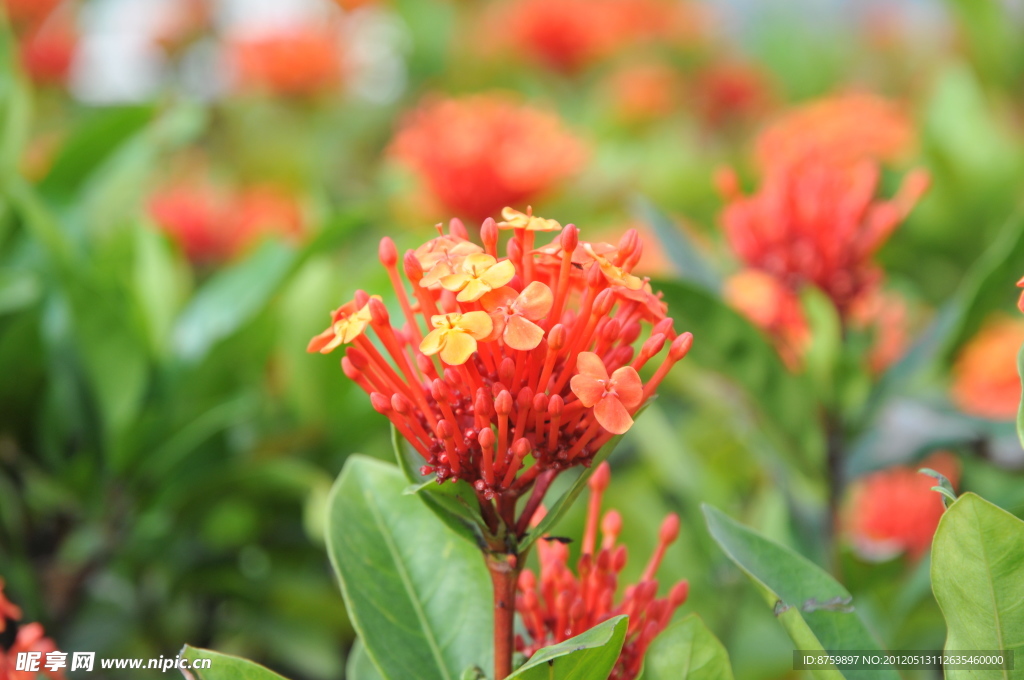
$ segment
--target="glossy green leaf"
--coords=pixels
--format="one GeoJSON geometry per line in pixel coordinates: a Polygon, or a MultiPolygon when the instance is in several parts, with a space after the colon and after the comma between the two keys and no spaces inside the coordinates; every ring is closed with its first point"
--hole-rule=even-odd
{"type": "Polygon", "coordinates": [[[672,262],[678,274],[684,279],[692,282],[714,293],[718,293],[722,287],[721,277],[708,263],[703,255],[683,230],[646,198],[638,197],[633,200],[633,213],[651,227],[668,257],[672,262]]]}
{"type": "Polygon", "coordinates": [[[346,664],[345,674],[346,680],[382,680],[380,673],[366,652],[365,648],[360,639],[357,638],[350,651],[346,664]]]}
{"type": "Polygon", "coordinates": [[[282,676],[252,661],[236,657],[186,645],[181,651],[180,656],[189,660],[191,664],[201,663],[202,660],[209,660],[209,668],[194,668],[182,671],[184,677],[193,680],[285,680],[282,676]]]}
{"type": "Polygon", "coordinates": [[[817,410],[812,390],[804,377],[793,374],[785,367],[776,350],[761,332],[749,321],[716,296],[694,284],[686,282],[657,281],[652,284],[655,290],[661,290],[678,330],[697,330],[692,348],[686,360],[723,374],[741,385],[763,414],[763,425],[774,437],[782,450],[796,452],[805,465],[823,449],[820,433],[809,416],[817,410]]]}
{"type": "Polygon", "coordinates": [[[477,496],[471,486],[463,480],[448,481],[443,484],[437,484],[433,476],[427,477],[420,475],[416,466],[418,460],[422,465],[422,458],[406,444],[396,428],[391,426],[392,444],[396,460],[410,484],[403,493],[417,496],[433,513],[455,532],[481,549],[488,547],[489,530],[483,522],[480,515],[477,496]]]}
{"type": "Polygon", "coordinates": [[[271,240],[246,259],[218,273],[201,288],[177,319],[173,331],[173,345],[177,355],[186,362],[200,361],[216,343],[228,337],[258,314],[281,285],[291,270],[296,256],[294,250],[271,240]]]}
{"type": "MultiPolygon", "coordinates": [[[[738,523],[711,506],[702,505],[710,534],[730,559],[755,583],[780,622],[793,639],[796,649],[817,650],[877,650],[881,649],[858,616],[850,593],[823,570],[802,556],[738,523]]],[[[899,676],[892,668],[877,669],[873,677],[888,680],[898,680],[899,676]]],[[[815,675],[822,678],[842,678],[836,670],[815,671],[815,675]]]]}
{"type": "Polygon", "coordinates": [[[330,558],[339,578],[348,612],[368,654],[386,680],[455,680],[470,666],[491,667],[492,623],[490,615],[491,586],[480,552],[440,523],[415,496],[403,493],[409,482],[395,466],[362,456],[350,457],[329,495],[326,539],[330,558]]]}
{"type": "Polygon", "coordinates": [[[539,650],[522,666],[510,675],[508,680],[606,680],[611,672],[622,648],[628,625],[628,617],[619,616],[608,620],[575,637],[558,644],[539,650]]]}
{"type": "Polygon", "coordinates": [[[698,615],[692,614],[682,620],[672,624],[656,637],[646,652],[642,680],[732,680],[733,674],[727,651],[722,644],[707,627],[698,615]]]}
{"type": "Polygon", "coordinates": [[[950,669],[945,672],[947,680],[984,677],[1011,680],[1024,678],[1024,583],[1021,570],[1024,563],[1024,523],[1018,518],[972,493],[965,493],[945,511],[933,538],[931,572],[934,595],[946,619],[948,631],[945,649],[949,651],[962,650],[1012,650],[1016,658],[1016,670],[978,672],[950,669]]]}

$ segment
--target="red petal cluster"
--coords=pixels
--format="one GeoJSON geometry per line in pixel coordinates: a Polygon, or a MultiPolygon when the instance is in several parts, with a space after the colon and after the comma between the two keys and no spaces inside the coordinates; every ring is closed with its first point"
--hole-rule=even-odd
{"type": "MultiPolygon", "coordinates": [[[[73,11],[69,8],[58,8],[46,14],[25,14],[26,21],[21,26],[19,41],[20,60],[25,72],[36,84],[61,85],[67,81],[78,44],[78,31],[73,11]]],[[[43,7],[49,3],[42,2],[43,7]]]]}
{"type": "Polygon", "coordinates": [[[758,192],[750,196],[739,195],[734,175],[724,175],[719,179],[731,200],[722,217],[727,237],[733,250],[748,267],[766,272],[794,292],[807,283],[815,285],[830,297],[843,317],[847,316],[854,302],[874,289],[881,279],[881,274],[872,261],[875,254],[913,207],[927,186],[927,175],[922,172],[910,173],[898,194],[892,201],[875,201],[880,172],[876,164],[866,161],[849,166],[836,164],[820,158],[808,158],[797,162],[776,165],[767,174],[758,192]]]}
{"type": "MultiPolygon", "coordinates": [[[[37,652],[42,654],[40,667],[44,669],[42,673],[54,680],[65,680],[64,670],[49,671],[44,668],[47,653],[58,651],[54,642],[45,636],[43,627],[38,623],[27,623],[19,627],[13,643],[7,651],[0,649],[0,680],[36,680],[38,673],[16,670],[16,661],[18,653],[37,652]]],[[[20,608],[7,600],[4,591],[4,581],[0,577],[0,633],[6,629],[7,620],[19,621],[22,615],[20,608]]]]}
{"type": "Polygon", "coordinates": [[[559,117],[522,104],[506,95],[484,94],[454,99],[429,99],[407,115],[391,146],[391,154],[418,176],[430,193],[447,212],[478,222],[488,217],[495,217],[504,206],[529,203],[555,187],[580,169],[586,156],[585,146],[565,129],[559,117]]]}
{"type": "Polygon", "coordinates": [[[567,73],[576,72],[600,59],[633,46],[654,41],[685,40],[697,32],[702,22],[693,5],[669,0],[510,0],[498,6],[492,18],[493,25],[502,27],[500,32],[487,34],[503,36],[517,52],[524,53],[551,69],[567,73]]]}
{"type": "Polygon", "coordinates": [[[402,262],[408,285],[399,278],[397,250],[389,238],[382,240],[379,254],[392,282],[402,313],[402,326],[395,327],[383,302],[359,290],[354,300],[333,312],[331,326],[310,342],[309,351],[327,352],[348,344],[342,367],[370,396],[374,408],[387,416],[424,459],[423,474],[435,473],[439,482],[456,478],[472,484],[490,521],[502,520],[522,535],[553,478],[563,469],[590,464],[593,456],[611,437],[628,429],[634,414],[654,392],[673,364],[686,354],[693,340],[689,332],[677,336],[660,300],[646,281],[629,273],[642,254],[642,243],[634,231],[626,232],[618,245],[581,242],[578,228],[506,209],[504,227],[514,231],[505,247],[506,257],[498,257],[499,225],[487,218],[481,228],[482,246],[472,243],[462,222],[453,219],[448,232],[405,254],[402,262]],[[667,346],[666,357],[645,386],[638,372],[667,346]],[[561,230],[552,243],[535,248],[535,232],[561,230]],[[514,518],[516,498],[534,489],[517,522],[514,518]],[[638,352],[634,347],[647,324],[651,333],[638,352]],[[376,344],[368,336],[367,329],[376,334],[376,344]]]}
{"type": "Polygon", "coordinates": [[[148,211],[159,227],[180,245],[190,260],[201,263],[219,262],[233,258],[264,236],[271,235],[292,239],[298,237],[304,231],[300,206],[293,197],[276,188],[267,186],[255,186],[233,193],[220,191],[209,185],[189,183],[169,186],[158,191],[150,199],[148,211]]]}
{"type": "Polygon", "coordinates": [[[529,657],[540,649],[580,634],[600,623],[618,615],[629,615],[629,621],[625,643],[611,675],[610,680],[632,680],[639,673],[647,647],[668,624],[675,610],[684,603],[688,595],[688,584],[685,580],[673,586],[668,597],[657,599],[658,583],[654,578],[668,546],[679,536],[679,518],[674,513],[665,518],[659,533],[659,542],[644,571],[639,583],[627,587],[620,603],[614,604],[620,574],[627,561],[626,547],[616,545],[622,519],[615,510],[607,512],[601,521],[602,543],[598,550],[596,542],[602,496],[611,476],[607,463],[602,463],[596,470],[589,483],[591,494],[581,555],[574,574],[568,567],[569,547],[557,541],[540,541],[537,546],[540,563],[539,579],[528,568],[521,573],[518,586],[517,607],[529,637],[529,643],[520,635],[516,641],[517,650],[529,657]]]}

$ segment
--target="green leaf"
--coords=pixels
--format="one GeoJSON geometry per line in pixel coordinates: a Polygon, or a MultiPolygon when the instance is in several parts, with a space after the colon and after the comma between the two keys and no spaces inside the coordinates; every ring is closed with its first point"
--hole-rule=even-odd
{"type": "Polygon", "coordinates": [[[339,579],[349,614],[370,658],[386,680],[457,680],[466,667],[492,667],[491,586],[481,554],[435,519],[417,498],[403,493],[408,481],[396,467],[364,456],[350,456],[329,497],[326,539],[328,552],[339,579]]]}
{"type": "Polygon", "coordinates": [[[63,144],[46,176],[40,184],[40,191],[48,197],[60,200],[70,200],[76,195],[85,181],[114,154],[119,147],[145,127],[153,119],[154,109],[150,106],[126,106],[96,109],[72,131],[71,135],[63,144]]]}
{"type": "Polygon", "coordinates": [[[184,676],[196,680],[284,680],[283,676],[279,675],[256,663],[241,658],[186,645],[181,651],[180,656],[189,660],[193,665],[202,660],[209,660],[209,668],[195,668],[182,671],[184,676]]]}
{"type": "Polygon", "coordinates": [[[203,286],[178,317],[173,332],[173,345],[177,355],[187,362],[199,362],[215,344],[231,335],[260,312],[291,271],[296,258],[295,250],[270,240],[246,259],[233,266],[218,273],[203,286]]]}
{"type": "Polygon", "coordinates": [[[782,362],[776,350],[758,328],[716,296],[689,282],[655,281],[652,286],[661,291],[678,328],[699,330],[687,360],[727,376],[742,386],[762,413],[764,429],[773,435],[781,450],[795,452],[805,468],[810,461],[819,459],[822,450],[821,433],[807,416],[817,411],[813,393],[806,379],[789,371],[782,362]]]}
{"type": "Polygon", "coordinates": [[[964,493],[942,516],[933,541],[931,573],[934,594],[946,620],[948,631],[945,650],[1012,650],[1016,657],[1016,670],[990,671],[946,670],[946,680],[965,678],[1003,678],[1007,680],[1024,678],[1024,621],[1024,579],[1021,575],[1021,566],[1024,562],[1024,522],[973,493],[964,493]]]}
{"type": "Polygon", "coordinates": [[[718,295],[722,287],[721,277],[706,261],[703,255],[691,241],[686,233],[675,224],[649,200],[643,197],[636,197],[633,202],[633,211],[636,216],[651,227],[669,258],[675,266],[677,272],[682,278],[718,295]]]}
{"type": "Polygon", "coordinates": [[[658,635],[646,652],[642,680],[732,680],[733,674],[726,649],[696,614],[692,614],[671,625],[658,635]]]}
{"type": "MultiPolygon", "coordinates": [[[[882,650],[855,612],[850,593],[829,575],[804,557],[740,524],[705,503],[702,507],[710,534],[731,560],[754,582],[799,650],[882,650]]],[[[890,667],[878,670],[873,677],[889,680],[899,680],[899,675],[890,667]]],[[[835,669],[814,672],[819,678],[842,678],[835,669]]]]}
{"type": "Polygon", "coordinates": [[[464,480],[448,481],[438,485],[433,477],[427,478],[419,474],[415,461],[423,459],[408,446],[393,424],[391,430],[392,444],[397,463],[410,483],[403,492],[408,495],[415,495],[440,519],[455,532],[481,549],[486,549],[490,543],[490,532],[480,516],[478,500],[473,488],[464,480]]]}
{"type": "Polygon", "coordinates": [[[951,504],[957,500],[957,496],[954,487],[948,478],[942,474],[930,468],[920,468],[918,472],[929,476],[937,480],[938,484],[930,489],[942,495],[944,506],[948,508],[951,504]]]}
{"type": "Polygon", "coordinates": [[[366,652],[365,648],[360,639],[356,639],[347,659],[345,676],[347,680],[382,680],[380,673],[366,652]]]}
{"type": "Polygon", "coordinates": [[[522,666],[509,676],[507,680],[606,680],[614,667],[623,645],[628,625],[628,616],[619,616],[608,620],[575,637],[558,644],[539,650],[522,666]]]}

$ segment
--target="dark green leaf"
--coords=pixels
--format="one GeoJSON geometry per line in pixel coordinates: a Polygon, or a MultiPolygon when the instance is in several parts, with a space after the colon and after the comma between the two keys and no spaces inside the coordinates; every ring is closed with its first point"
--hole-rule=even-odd
{"type": "Polygon", "coordinates": [[[192,665],[199,664],[204,666],[203,660],[209,660],[209,668],[194,668],[187,670],[182,670],[183,676],[196,680],[284,680],[283,676],[279,675],[256,663],[241,658],[185,645],[179,656],[189,660],[192,665]]]}
{"type": "Polygon", "coordinates": [[[454,534],[426,510],[418,498],[402,493],[409,483],[395,466],[361,456],[352,456],[347,462],[330,495],[326,537],[330,558],[339,578],[348,611],[369,656],[386,680],[457,680],[465,668],[476,666],[491,668],[492,623],[490,615],[491,587],[481,553],[454,534]]]}
{"type": "Polygon", "coordinates": [[[271,240],[246,259],[214,276],[198,292],[177,319],[173,333],[173,343],[177,356],[188,362],[199,362],[215,344],[231,335],[260,312],[279,288],[291,270],[296,256],[294,250],[271,240]]]}
{"type": "Polygon", "coordinates": [[[733,674],[726,649],[696,614],[692,614],[671,625],[658,635],[646,652],[642,680],[732,680],[733,674]]]}
{"type": "Polygon", "coordinates": [[[509,676],[508,680],[607,680],[620,653],[628,626],[628,617],[620,616],[608,620],[575,637],[558,644],[539,650],[522,666],[509,676]]]}
{"type": "MultiPolygon", "coordinates": [[[[710,534],[732,561],[751,578],[793,640],[797,649],[834,650],[877,650],[881,649],[858,616],[849,592],[824,571],[802,556],[741,525],[714,508],[705,504],[703,509],[710,534]]],[[[891,667],[877,670],[873,677],[888,680],[898,680],[899,676],[891,667]]],[[[820,678],[843,677],[835,670],[815,672],[820,678]]]]}
{"type": "Polygon", "coordinates": [[[1002,678],[1007,680],[1024,678],[1024,664],[1020,663],[1024,650],[1024,581],[1020,573],[1024,561],[1024,522],[973,493],[964,493],[943,515],[933,540],[931,572],[934,595],[946,619],[948,633],[945,649],[951,652],[958,650],[1012,650],[1016,657],[1016,670],[990,671],[946,670],[946,679],[951,680],[981,677],[1002,678]]]}

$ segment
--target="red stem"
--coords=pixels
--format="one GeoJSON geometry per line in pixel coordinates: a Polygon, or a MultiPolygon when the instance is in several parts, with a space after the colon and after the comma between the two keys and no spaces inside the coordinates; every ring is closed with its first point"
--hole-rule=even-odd
{"type": "Polygon", "coordinates": [[[492,581],[494,596],[494,680],[504,680],[512,673],[512,659],[514,647],[514,625],[516,588],[519,572],[515,556],[488,554],[485,559],[492,581]]]}

